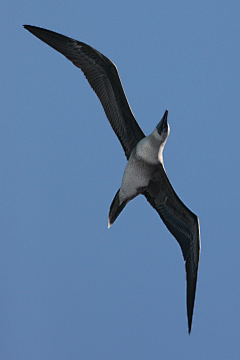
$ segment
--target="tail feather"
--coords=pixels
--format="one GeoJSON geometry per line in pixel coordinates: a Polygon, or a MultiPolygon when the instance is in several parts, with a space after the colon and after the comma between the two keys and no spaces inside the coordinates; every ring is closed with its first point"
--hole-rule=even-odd
{"type": "Polygon", "coordinates": [[[120,205],[119,194],[120,188],[115,195],[115,196],[110,207],[108,223],[108,228],[111,226],[119,215],[126,205],[128,201],[128,199],[126,200],[120,205]]]}

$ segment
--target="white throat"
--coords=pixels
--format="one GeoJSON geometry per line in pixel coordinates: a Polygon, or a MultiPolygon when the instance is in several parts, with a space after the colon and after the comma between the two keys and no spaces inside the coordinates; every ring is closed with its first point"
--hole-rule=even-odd
{"type": "Polygon", "coordinates": [[[137,144],[136,151],[136,155],[144,161],[149,164],[155,165],[159,163],[159,162],[163,164],[163,159],[162,154],[168,135],[168,133],[166,133],[166,137],[164,139],[163,136],[159,134],[156,128],[155,129],[149,136],[148,136],[144,138],[137,144]]]}

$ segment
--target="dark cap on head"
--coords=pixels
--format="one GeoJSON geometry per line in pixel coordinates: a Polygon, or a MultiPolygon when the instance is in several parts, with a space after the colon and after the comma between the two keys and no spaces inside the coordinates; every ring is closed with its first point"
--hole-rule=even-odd
{"type": "Polygon", "coordinates": [[[166,110],[160,122],[159,123],[156,128],[157,128],[159,134],[161,135],[162,132],[167,132],[168,126],[167,120],[168,114],[168,110],[166,110]]]}

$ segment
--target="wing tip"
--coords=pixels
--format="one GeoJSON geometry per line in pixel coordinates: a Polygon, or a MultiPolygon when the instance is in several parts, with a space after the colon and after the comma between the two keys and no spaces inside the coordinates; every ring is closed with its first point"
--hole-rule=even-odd
{"type": "Polygon", "coordinates": [[[34,26],[24,24],[23,26],[26,30],[30,31],[30,29],[34,27],[34,26]]]}
{"type": "Polygon", "coordinates": [[[192,324],[192,319],[191,319],[189,320],[188,321],[188,332],[189,336],[190,336],[192,324]]]}

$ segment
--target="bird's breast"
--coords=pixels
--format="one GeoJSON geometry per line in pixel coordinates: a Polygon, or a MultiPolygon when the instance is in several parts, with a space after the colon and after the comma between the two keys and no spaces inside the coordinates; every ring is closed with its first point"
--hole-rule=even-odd
{"type": "Polygon", "coordinates": [[[158,156],[160,144],[153,138],[151,136],[146,137],[139,142],[136,147],[136,157],[140,159],[146,163],[150,165],[155,165],[159,164],[159,160],[158,156]]]}

